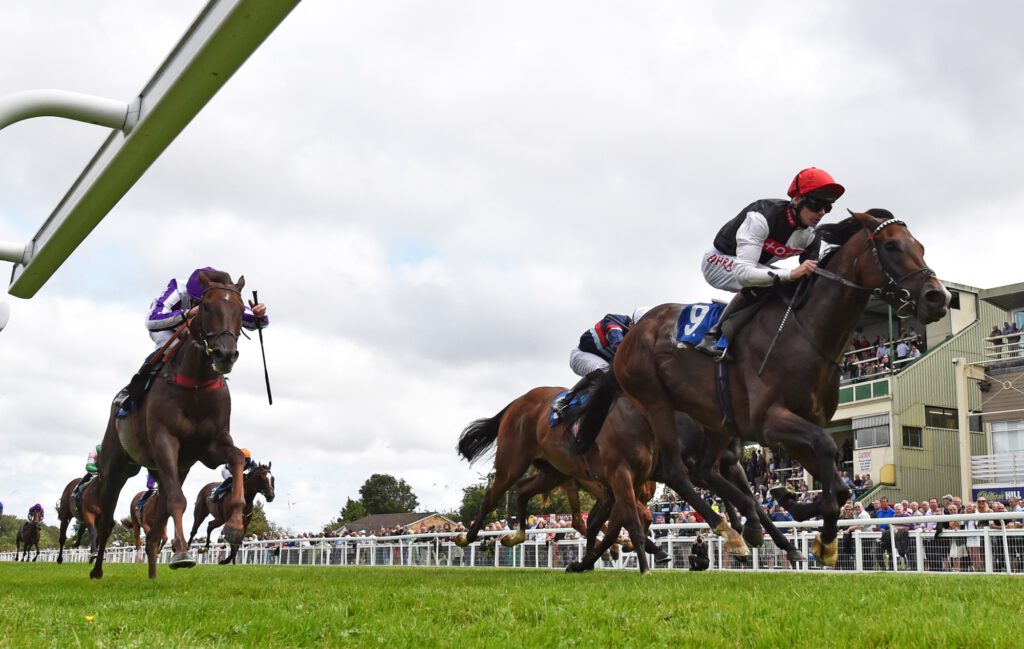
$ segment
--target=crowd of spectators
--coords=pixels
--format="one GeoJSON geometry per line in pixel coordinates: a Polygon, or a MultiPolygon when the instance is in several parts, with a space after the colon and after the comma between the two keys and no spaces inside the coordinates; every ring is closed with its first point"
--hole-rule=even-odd
{"type": "Polygon", "coordinates": [[[1010,358],[1022,356],[1020,341],[1021,333],[1021,328],[1015,323],[1004,322],[1002,328],[995,324],[988,336],[989,349],[994,357],[999,358],[1010,358]]]}
{"type": "Polygon", "coordinates": [[[887,336],[878,335],[871,342],[858,327],[851,340],[848,350],[844,355],[840,373],[844,382],[850,382],[878,377],[900,370],[920,357],[926,350],[926,340],[912,328],[900,331],[891,342],[887,336]]]}

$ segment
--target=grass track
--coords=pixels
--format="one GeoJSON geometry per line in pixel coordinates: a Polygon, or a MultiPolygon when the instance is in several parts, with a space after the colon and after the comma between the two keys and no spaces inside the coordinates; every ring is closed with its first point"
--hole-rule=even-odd
{"type": "Polygon", "coordinates": [[[632,572],[600,572],[572,576],[556,572],[489,569],[338,568],[199,566],[191,570],[172,572],[162,565],[159,579],[149,582],[142,565],[108,565],[102,582],[91,581],[83,564],[0,564],[0,647],[137,647],[332,646],[371,647],[498,646],[545,647],[830,647],[1019,647],[1024,645],[1024,580],[997,576],[796,574],[792,573],[657,573],[644,577],[632,572]]]}

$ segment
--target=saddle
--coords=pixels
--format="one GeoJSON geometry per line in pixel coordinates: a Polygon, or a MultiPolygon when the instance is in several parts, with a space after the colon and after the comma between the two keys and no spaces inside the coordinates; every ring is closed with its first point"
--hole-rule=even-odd
{"type": "MultiPolygon", "coordinates": [[[[677,324],[676,341],[679,346],[689,345],[694,346],[698,345],[704,336],[719,320],[727,305],[721,302],[687,304],[682,309],[677,324]]],[[[724,335],[717,340],[716,348],[725,350],[729,344],[724,335]]]]}
{"type": "Polygon", "coordinates": [[[138,515],[139,520],[142,520],[142,514],[145,506],[149,499],[157,493],[159,489],[155,489],[151,490],[148,490],[140,499],[137,505],[138,515]]]}

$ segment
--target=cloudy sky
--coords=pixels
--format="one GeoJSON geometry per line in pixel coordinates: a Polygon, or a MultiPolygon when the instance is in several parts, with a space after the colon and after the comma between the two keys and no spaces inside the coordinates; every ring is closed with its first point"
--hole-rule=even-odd
{"type": "MultiPolygon", "coordinates": [[[[599,316],[645,305],[721,297],[703,283],[698,262],[720,225],[755,198],[782,196],[797,169],[824,167],[848,188],[839,208],[886,207],[909,223],[941,278],[986,288],[1019,281],[1024,207],[1024,51],[1019,34],[1024,8],[1017,2],[896,4],[882,1],[697,3],[661,2],[344,2],[305,0],[277,29],[32,300],[4,296],[13,316],[0,337],[0,502],[19,516],[36,500],[51,508],[67,481],[82,473],[87,452],[102,436],[109,402],[152,347],[142,322],[149,305],[168,280],[207,264],[241,275],[267,304],[273,323],[264,338],[275,403],[267,405],[258,342],[245,340],[231,381],[234,439],[274,465],[279,494],[268,515],[296,531],[318,530],[373,472],[391,473],[410,482],[424,509],[452,509],[480,470],[459,461],[453,449],[462,427],[537,385],[571,385],[567,351],[599,316]]],[[[71,90],[128,101],[135,97],[204,5],[201,1],[0,2],[0,96],[37,87],[71,90]]],[[[33,236],[110,131],[58,119],[34,119],[0,132],[0,241],[25,242],[33,236]]],[[[199,465],[184,486],[189,499],[216,473],[199,465]]],[[[127,485],[118,511],[144,483],[141,474],[127,485]]]]}

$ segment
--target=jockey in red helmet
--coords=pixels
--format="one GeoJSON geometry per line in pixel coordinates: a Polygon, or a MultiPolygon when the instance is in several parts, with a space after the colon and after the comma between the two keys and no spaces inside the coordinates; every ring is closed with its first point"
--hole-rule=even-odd
{"type": "Polygon", "coordinates": [[[815,234],[815,227],[845,190],[826,171],[812,167],[800,171],[794,178],[787,192],[789,199],[762,199],[750,204],[721,228],[714,239],[713,247],[704,254],[701,271],[712,287],[736,293],[716,325],[710,329],[696,348],[716,356],[720,354],[715,342],[724,334],[730,341],[754,310],[745,308],[755,304],[758,294],[757,288],[780,282],[796,281],[815,273],[820,243],[815,234]],[[799,255],[801,264],[792,270],[777,270],[768,265],[774,261],[799,255]],[[742,311],[747,317],[735,318],[742,311]]]}

